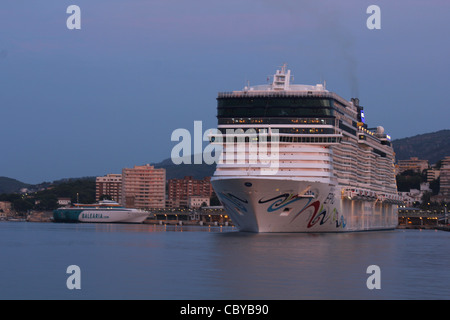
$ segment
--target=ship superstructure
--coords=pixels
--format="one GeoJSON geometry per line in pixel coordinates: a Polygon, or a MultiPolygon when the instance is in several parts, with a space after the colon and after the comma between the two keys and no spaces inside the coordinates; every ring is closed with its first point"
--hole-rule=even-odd
{"type": "Polygon", "coordinates": [[[264,232],[325,232],[394,229],[397,224],[397,205],[401,200],[397,192],[394,168],[394,154],[390,139],[382,127],[370,128],[366,124],[363,108],[356,97],[348,101],[336,94],[327,90],[323,83],[314,86],[292,84],[290,71],[284,66],[273,75],[272,84],[246,87],[240,91],[219,93],[217,111],[219,135],[212,138],[212,143],[221,143],[223,147],[222,157],[211,181],[218,196],[231,218],[241,231],[264,232]]]}

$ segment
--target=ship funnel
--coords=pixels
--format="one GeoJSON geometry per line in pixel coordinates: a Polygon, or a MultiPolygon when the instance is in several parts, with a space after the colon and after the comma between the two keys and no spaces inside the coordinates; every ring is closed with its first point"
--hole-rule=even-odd
{"type": "Polygon", "coordinates": [[[351,102],[357,107],[359,106],[359,99],[357,98],[351,98],[351,102]]]}
{"type": "Polygon", "coordinates": [[[284,64],[281,68],[281,70],[277,70],[273,77],[272,89],[276,90],[287,90],[289,89],[290,79],[290,70],[287,70],[287,64],[284,64]]]}

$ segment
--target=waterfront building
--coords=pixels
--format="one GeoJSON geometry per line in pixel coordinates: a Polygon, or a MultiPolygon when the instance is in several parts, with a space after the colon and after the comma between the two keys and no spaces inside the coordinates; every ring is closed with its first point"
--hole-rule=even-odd
{"type": "Polygon", "coordinates": [[[421,203],[422,201],[422,194],[416,189],[412,189],[408,192],[399,192],[401,195],[403,199],[404,203],[403,205],[407,207],[412,207],[417,203],[421,203]]]}
{"type": "Polygon", "coordinates": [[[71,202],[71,198],[57,198],[58,207],[59,206],[68,206],[71,202]]]}
{"type": "Polygon", "coordinates": [[[108,174],[105,176],[96,178],[96,201],[100,201],[102,196],[108,196],[114,201],[120,203],[121,199],[122,189],[122,174],[108,174]]]}
{"type": "Polygon", "coordinates": [[[434,168],[427,170],[427,182],[430,182],[439,178],[440,176],[440,170],[434,168]]]}
{"type": "Polygon", "coordinates": [[[412,170],[417,172],[422,173],[422,171],[428,169],[429,165],[428,160],[422,160],[417,158],[419,157],[411,157],[410,159],[406,160],[399,160],[398,163],[398,173],[401,173],[408,170],[412,170]]]}
{"type": "Polygon", "coordinates": [[[0,217],[5,217],[11,212],[12,208],[12,203],[8,201],[0,201],[0,217]]]}
{"type": "Polygon", "coordinates": [[[424,182],[420,183],[420,192],[423,193],[428,192],[432,192],[432,190],[430,188],[430,184],[427,182],[424,182]]]}
{"type": "Polygon", "coordinates": [[[165,187],[166,171],[162,168],[157,169],[148,164],[143,166],[134,166],[134,168],[124,168],[122,171],[122,191],[121,202],[123,206],[144,209],[153,208],[165,208],[165,187]]]}
{"type": "Polygon", "coordinates": [[[442,161],[442,163],[440,173],[440,194],[443,198],[443,201],[448,202],[450,202],[450,156],[446,156],[442,161]]]}
{"type": "Polygon", "coordinates": [[[189,207],[189,197],[198,197],[207,198],[209,205],[209,200],[213,194],[213,189],[210,181],[211,177],[206,177],[202,179],[195,179],[191,176],[186,176],[182,179],[170,179],[168,182],[168,203],[173,207],[189,207]]]}
{"type": "Polygon", "coordinates": [[[420,183],[420,189],[410,189],[409,192],[400,192],[403,198],[404,204],[404,205],[412,207],[415,203],[422,203],[423,196],[427,193],[431,193],[432,191],[430,188],[429,183],[420,183]]]}
{"type": "Polygon", "coordinates": [[[188,207],[192,209],[194,209],[204,207],[209,207],[210,205],[210,197],[200,196],[190,196],[188,199],[188,207]]]}

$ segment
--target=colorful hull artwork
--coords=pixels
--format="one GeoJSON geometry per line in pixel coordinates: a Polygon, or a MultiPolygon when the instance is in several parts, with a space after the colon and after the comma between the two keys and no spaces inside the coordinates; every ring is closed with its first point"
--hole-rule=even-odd
{"type": "Polygon", "coordinates": [[[396,212],[396,206],[378,201],[374,199],[360,200],[352,200],[342,196],[341,188],[318,182],[311,182],[290,180],[264,179],[245,179],[244,178],[228,179],[212,180],[214,188],[225,209],[240,231],[255,232],[339,232],[394,229],[397,225],[396,212]]]}

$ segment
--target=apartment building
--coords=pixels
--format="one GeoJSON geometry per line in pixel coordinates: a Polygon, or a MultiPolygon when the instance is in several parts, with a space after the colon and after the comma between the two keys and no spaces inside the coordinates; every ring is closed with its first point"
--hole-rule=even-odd
{"type": "Polygon", "coordinates": [[[412,170],[417,172],[422,173],[422,171],[428,169],[429,165],[428,160],[423,160],[419,159],[416,157],[411,157],[410,159],[406,160],[399,160],[398,163],[398,173],[401,173],[408,170],[412,170]]]}
{"type": "Polygon", "coordinates": [[[166,172],[164,168],[156,169],[153,165],[148,164],[143,166],[134,166],[134,168],[124,168],[122,171],[122,183],[121,204],[127,207],[146,209],[153,208],[165,208],[165,188],[166,172]]]}
{"type": "Polygon", "coordinates": [[[449,202],[450,200],[450,156],[446,156],[442,161],[442,163],[440,173],[440,193],[443,197],[443,201],[449,202]]]}
{"type": "Polygon", "coordinates": [[[102,196],[108,196],[114,201],[120,203],[121,199],[122,187],[122,174],[109,174],[103,177],[96,177],[96,201],[100,200],[102,196]]]}
{"type": "Polygon", "coordinates": [[[195,179],[191,176],[186,176],[182,179],[170,179],[168,182],[168,203],[173,207],[190,207],[191,205],[189,198],[206,198],[210,199],[214,192],[210,181],[211,179],[210,177],[206,177],[202,179],[195,179]]]}

